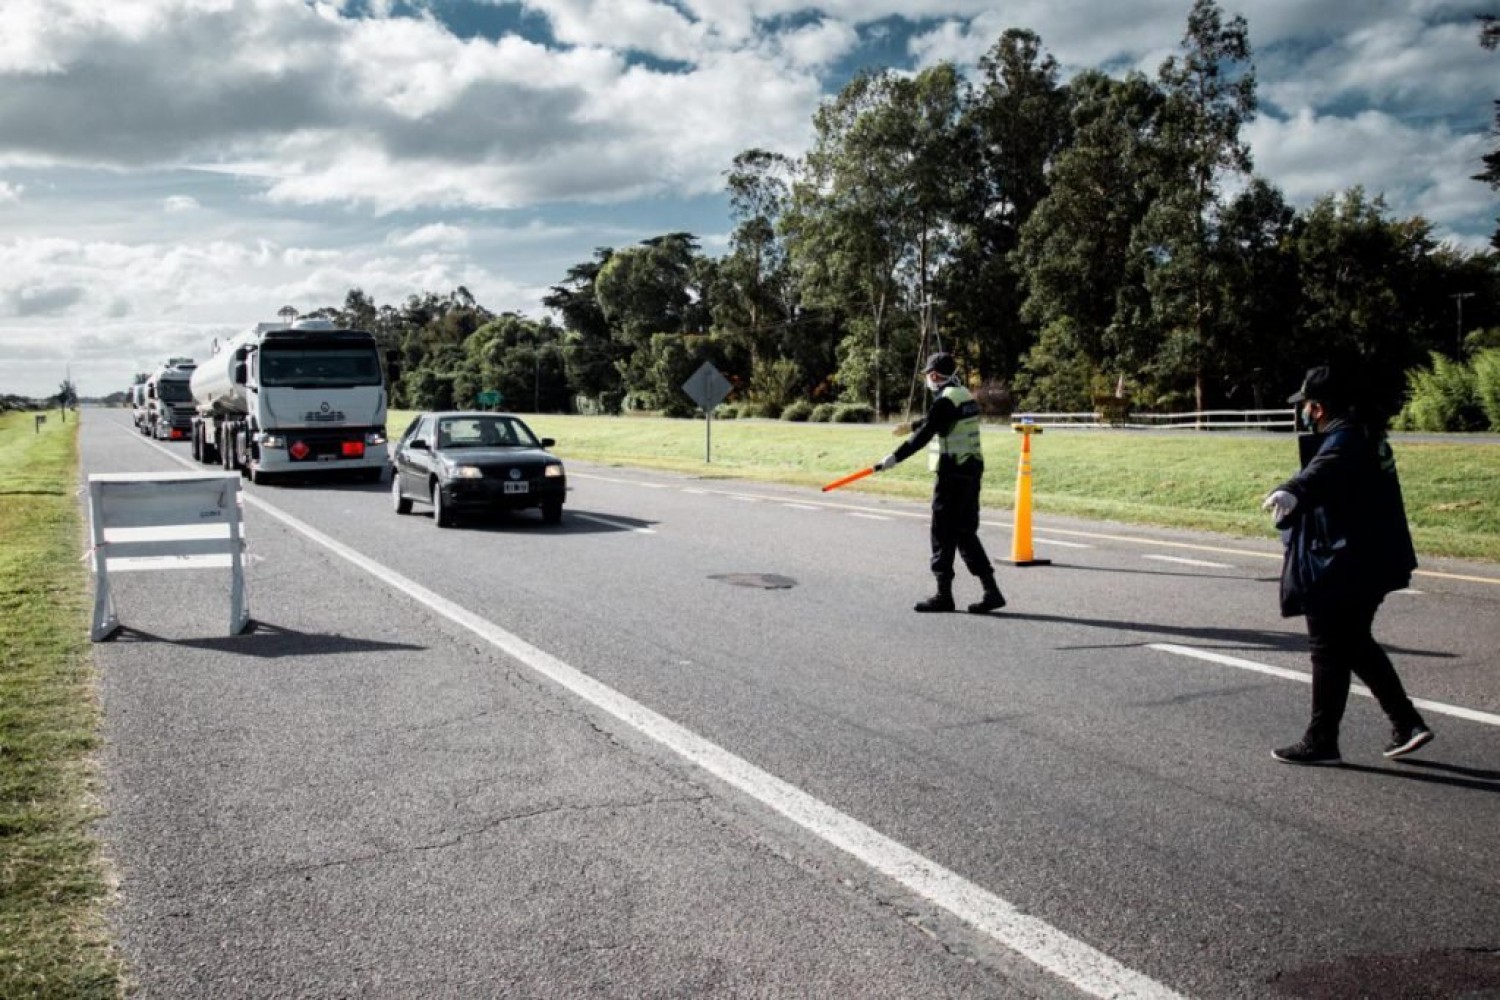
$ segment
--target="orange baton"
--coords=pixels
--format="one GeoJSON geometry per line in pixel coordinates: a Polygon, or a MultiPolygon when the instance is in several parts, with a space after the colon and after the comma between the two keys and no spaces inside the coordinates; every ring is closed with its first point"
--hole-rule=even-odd
{"type": "Polygon", "coordinates": [[[842,487],[872,474],[876,471],[874,467],[869,467],[840,478],[825,485],[821,488],[823,492],[827,492],[842,487]]]}

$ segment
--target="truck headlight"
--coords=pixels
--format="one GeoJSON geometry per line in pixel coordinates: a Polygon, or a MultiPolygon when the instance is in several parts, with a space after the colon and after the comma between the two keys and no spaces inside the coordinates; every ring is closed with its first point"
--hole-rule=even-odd
{"type": "Polygon", "coordinates": [[[259,438],[262,448],[282,449],[286,447],[286,440],[284,436],[272,434],[262,434],[259,438]]]}
{"type": "Polygon", "coordinates": [[[564,469],[562,464],[559,463],[547,464],[544,471],[545,478],[556,478],[564,476],[564,469]]]}
{"type": "Polygon", "coordinates": [[[386,444],[388,441],[383,429],[367,432],[364,437],[364,443],[368,446],[377,446],[386,444]]]}
{"type": "Polygon", "coordinates": [[[479,467],[462,465],[454,467],[452,474],[454,478],[463,479],[478,479],[483,477],[482,471],[479,467]]]}

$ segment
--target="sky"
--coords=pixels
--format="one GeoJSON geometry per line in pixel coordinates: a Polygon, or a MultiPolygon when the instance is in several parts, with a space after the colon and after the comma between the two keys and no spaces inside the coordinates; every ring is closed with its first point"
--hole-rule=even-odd
{"type": "MultiPolygon", "coordinates": [[[[665,232],[692,231],[710,255],[724,253],[731,222],[722,186],[734,155],[753,146],[798,156],[810,149],[814,109],[861,68],[913,71],[947,60],[967,74],[1008,28],[1032,29],[1068,77],[1086,68],[1154,73],[1179,47],[1192,0],[330,0],[0,0],[0,392],[46,397],[70,377],[85,398],[119,391],[170,356],[206,356],[212,344],[292,306],[302,311],[339,304],[357,286],[380,305],[465,286],[484,307],[542,318],[547,290],[601,247],[623,247],[665,232]]],[[[1424,216],[1441,239],[1471,250],[1485,249],[1498,213],[1495,191],[1472,179],[1489,149],[1492,101],[1500,95],[1500,54],[1479,47],[1475,14],[1500,12],[1493,0],[1219,1],[1222,12],[1248,19],[1261,111],[1245,132],[1259,173],[1300,206],[1356,186],[1384,197],[1394,217],[1424,216]]]]}

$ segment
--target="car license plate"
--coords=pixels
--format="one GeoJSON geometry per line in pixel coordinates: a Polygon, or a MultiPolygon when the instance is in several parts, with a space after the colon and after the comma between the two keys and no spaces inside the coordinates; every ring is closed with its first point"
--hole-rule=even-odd
{"type": "Polygon", "coordinates": [[[502,491],[506,494],[523,494],[529,492],[529,482],[504,482],[502,491]]]}

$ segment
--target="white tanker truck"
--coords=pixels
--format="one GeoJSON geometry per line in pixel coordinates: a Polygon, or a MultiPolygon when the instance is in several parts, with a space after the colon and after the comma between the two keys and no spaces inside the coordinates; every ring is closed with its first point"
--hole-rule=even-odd
{"type": "Polygon", "coordinates": [[[194,370],[193,358],[175,357],[170,359],[150,376],[144,386],[144,415],[138,423],[143,433],[154,438],[164,440],[180,440],[188,437],[191,431],[194,409],[188,382],[194,370]]]}
{"type": "Polygon", "coordinates": [[[215,343],[213,357],[198,366],[191,378],[191,394],[197,406],[191,432],[193,458],[200,462],[221,464],[225,470],[238,470],[258,484],[280,474],[352,473],[374,482],[380,479],[387,464],[387,398],[376,339],[368,332],[338,328],[327,320],[304,320],[293,323],[261,323],[224,344],[215,343]]]}

